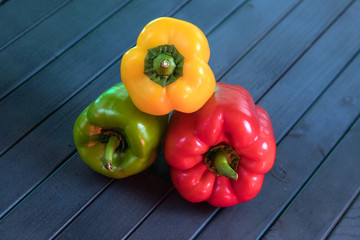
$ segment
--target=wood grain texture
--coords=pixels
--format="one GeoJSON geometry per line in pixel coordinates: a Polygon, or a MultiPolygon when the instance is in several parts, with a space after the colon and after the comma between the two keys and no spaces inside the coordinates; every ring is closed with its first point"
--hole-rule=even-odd
{"type": "MultiPolygon", "coordinates": [[[[261,199],[266,202],[266,203],[259,203],[264,206],[258,206],[256,202],[244,206],[248,206],[254,204],[262,211],[255,211],[258,213],[254,215],[254,210],[252,207],[246,208],[246,218],[241,210],[236,211],[238,209],[242,209],[243,205],[238,206],[232,208],[228,211],[229,215],[222,221],[216,221],[216,224],[212,224],[208,229],[214,229],[214,231],[209,231],[208,235],[204,236],[204,239],[215,236],[220,237],[220,236],[216,234],[223,232],[222,231],[218,231],[220,222],[224,223],[229,226],[225,226],[219,227],[228,229],[229,234],[234,233],[239,234],[242,236],[249,236],[250,239],[260,235],[262,231],[266,225],[275,216],[270,214],[268,210],[275,210],[271,209],[266,210],[267,207],[267,202],[266,197],[261,199]],[[231,231],[230,229],[238,228],[236,226],[244,226],[236,231],[231,231]],[[268,215],[264,218],[259,218],[265,211],[268,215]],[[241,221],[243,216],[245,221],[241,221]]],[[[283,98],[281,94],[276,95],[272,95],[272,98],[265,109],[269,110],[270,116],[278,114],[278,110],[283,104],[284,99],[287,101],[292,101],[292,107],[294,112],[288,115],[285,113],[289,112],[287,110],[279,112],[279,114],[281,113],[283,118],[287,119],[289,125],[286,125],[290,128],[292,125],[302,114],[308,107],[315,100],[317,96],[311,97],[313,93],[306,88],[303,92],[304,96],[301,100],[296,96],[289,96],[289,98],[283,98]],[[309,99],[305,98],[308,94],[309,99]],[[296,111],[299,115],[295,114],[296,111]]],[[[309,81],[319,84],[324,89],[331,83],[338,73],[347,63],[351,59],[352,55],[346,55],[348,56],[343,57],[342,64],[339,64],[338,68],[333,69],[332,76],[329,76],[325,71],[323,76],[321,76],[321,69],[314,67],[313,72],[306,72],[310,75],[313,74],[313,75],[317,74],[318,78],[322,78],[324,82],[323,83],[316,81],[309,80],[302,78],[298,78],[293,75],[292,78],[285,78],[286,80],[282,79],[280,80],[285,82],[284,86],[287,86],[278,92],[286,92],[288,86],[297,81],[306,83],[309,81]]],[[[172,230],[167,230],[172,226],[177,225],[174,220],[165,215],[153,214],[147,220],[144,224],[139,227],[139,231],[138,235],[135,231],[135,238],[141,236],[148,234],[151,230],[151,227],[155,222],[163,226],[163,230],[162,234],[170,233],[168,232],[172,230]]],[[[333,39],[332,32],[336,32],[343,28],[342,24],[346,23],[341,23],[335,27],[335,30],[329,31],[325,38],[328,41],[333,39]]],[[[274,116],[272,119],[274,126],[275,132],[281,129],[281,125],[278,125],[278,122],[281,123],[280,118],[274,116]]],[[[352,31],[352,27],[357,24],[355,22],[354,25],[348,27],[346,31],[350,36],[352,35],[354,39],[357,35],[352,31]]],[[[185,210],[183,204],[178,203],[179,208],[185,211],[192,211],[196,206],[185,210]]],[[[289,195],[278,195],[270,202],[276,201],[280,203],[281,201],[280,199],[276,199],[276,197],[285,197],[289,198],[289,195]]],[[[319,49],[314,46],[314,49],[309,49],[310,54],[312,54],[310,51],[314,51],[318,53],[319,49]]],[[[278,165],[274,168],[281,171],[279,172],[282,173],[282,165],[278,165]]],[[[359,47],[355,44],[352,49],[353,53],[359,47]]],[[[165,208],[167,204],[166,201],[171,199],[173,195],[170,195],[168,199],[164,202],[165,208]]],[[[333,44],[333,50],[339,50],[337,45],[333,44]]],[[[295,184],[302,184],[302,182],[297,182],[292,186],[296,188],[298,186],[295,184]]],[[[191,226],[184,225],[180,228],[185,229],[191,226]]],[[[333,61],[336,58],[328,58],[329,62],[333,61]]],[[[280,210],[282,206],[276,205],[278,210],[280,210]]],[[[237,238],[233,235],[227,236],[231,238],[237,238]]],[[[261,62],[262,60],[260,56],[257,60],[261,62]]],[[[270,189],[274,188],[267,185],[263,185],[268,187],[270,189]]],[[[319,66],[325,63],[323,62],[319,62],[319,66]]],[[[294,177],[300,174],[293,173],[294,177]]],[[[209,213],[208,218],[210,218],[213,216],[209,213]]],[[[326,45],[327,50],[330,51],[332,50],[327,47],[326,45]]],[[[283,132],[279,135],[285,134],[287,132],[283,132]]],[[[161,204],[157,210],[162,208],[161,204]]],[[[286,51],[291,51],[291,49],[286,49],[286,51]]],[[[205,222],[207,220],[206,218],[202,220],[205,222]]],[[[216,220],[219,218],[216,214],[216,220]]],[[[346,20],[350,22],[350,18],[346,20]]],[[[182,219],[177,221],[182,222],[182,219]]],[[[256,200],[260,198],[261,194],[256,200]]],[[[272,45],[269,42],[268,45],[272,45]]],[[[294,68],[297,66],[295,64],[294,68]]],[[[347,52],[350,53],[350,50],[347,52]]],[[[176,195],[174,192],[174,196],[176,195]]],[[[284,204],[284,200],[282,203],[284,204]]],[[[187,236],[183,237],[186,238],[187,236]]]]}
{"type": "MultiPolygon", "coordinates": [[[[72,144],[72,129],[73,123],[80,112],[97,96],[103,91],[119,80],[119,68],[120,62],[116,61],[108,70],[67,103],[59,110],[4,155],[4,160],[1,165],[7,166],[14,158],[19,159],[19,163],[22,167],[14,172],[12,178],[8,177],[5,186],[9,186],[2,190],[10,197],[2,200],[2,204],[6,207],[14,201],[19,201],[19,193],[23,193],[27,190],[33,188],[37,183],[34,179],[38,181],[50,174],[49,170],[56,168],[56,164],[59,164],[74,148],[72,144]],[[30,170],[30,174],[23,179],[25,181],[18,181],[15,186],[11,186],[11,179],[17,176],[21,176],[26,170],[30,170]],[[25,156],[30,153],[34,146],[38,146],[36,163],[25,156]],[[46,138],[59,139],[55,143],[50,142],[42,143],[46,138]],[[50,156],[54,161],[47,161],[50,156]],[[93,99],[88,97],[93,95],[93,99]]],[[[113,224],[109,226],[105,225],[100,225],[104,232],[112,229],[116,229],[122,226],[122,222],[117,222],[115,219],[113,224]]],[[[203,25],[203,30],[209,32],[213,27],[213,23],[219,19],[214,17],[208,21],[209,25],[203,25]]],[[[229,0],[227,8],[223,8],[222,12],[217,11],[220,17],[239,5],[231,5],[229,0]]],[[[189,4],[182,9],[179,13],[186,16],[186,12],[193,9],[193,5],[189,4]]],[[[162,170],[158,168],[159,164],[156,164],[151,168],[156,170],[157,174],[162,170]]],[[[198,18],[195,14],[190,20],[197,22],[198,18]]],[[[69,228],[72,232],[78,228],[69,228]]],[[[4,175],[9,171],[4,169],[4,175]]],[[[144,215],[136,216],[140,219],[144,215]]],[[[213,6],[209,4],[209,10],[213,6]]],[[[91,207],[88,212],[92,213],[91,207]]],[[[104,210],[112,211],[112,209],[106,209],[104,210]]],[[[162,197],[162,192],[158,197],[162,197]]],[[[91,219],[94,216],[90,214],[91,219]]],[[[165,168],[161,165],[160,168],[165,168]]],[[[144,210],[143,214],[147,213],[144,210]]],[[[60,174],[67,174],[61,172],[60,174]]],[[[67,232],[66,235],[71,234],[67,232]]],[[[85,218],[90,215],[86,215],[85,218]]]]}
{"type": "Polygon", "coordinates": [[[173,1],[169,4],[163,5],[158,1],[150,3],[144,0],[141,0],[132,2],[118,12],[92,32],[72,47],[71,50],[66,52],[60,56],[55,61],[48,65],[6,98],[0,102],[0,111],[4,113],[0,117],[0,137],[6,140],[0,142],[0,155],[6,151],[25,135],[37,126],[42,120],[50,115],[60,107],[80,90],[105,70],[118,59],[128,48],[134,44],[134,40],[145,24],[154,18],[165,15],[172,10],[180,6],[185,1],[173,1]],[[132,24],[124,24],[128,19],[128,13],[133,16],[132,24]],[[130,27],[133,31],[128,31],[130,27]]]}
{"type": "MultiPolygon", "coordinates": [[[[5,167],[1,169],[4,178],[1,191],[6,192],[7,198],[1,198],[1,205],[5,207],[13,203],[18,205],[5,216],[0,225],[0,239],[18,239],[25,234],[34,239],[41,239],[50,238],[55,233],[73,217],[90,201],[112,181],[94,172],[82,162],[77,153],[68,159],[68,155],[74,152],[72,136],[72,129],[76,118],[84,108],[106,89],[118,81],[118,64],[114,64],[112,68],[91,84],[48,119],[44,124],[39,127],[3,156],[0,164],[5,167]],[[10,171],[7,167],[15,158],[19,163],[10,171]],[[17,218],[25,219],[23,225],[17,225],[17,218]],[[39,219],[32,224],[42,224],[38,226],[26,223],[32,219],[39,219]],[[31,153],[34,148],[38,149],[34,157],[31,153]],[[56,141],[46,141],[52,138],[56,141]],[[48,203],[48,199],[54,200],[48,203]],[[12,230],[7,230],[8,226],[12,230]]],[[[141,175],[114,183],[108,191],[110,195],[100,198],[108,200],[114,196],[114,191],[118,193],[117,202],[105,204],[102,212],[111,211],[107,214],[112,214],[117,211],[122,211],[129,210],[128,214],[132,216],[133,222],[129,221],[130,217],[126,214],[121,215],[126,218],[118,223],[122,225],[113,231],[122,231],[126,232],[135,222],[163,196],[170,187],[168,182],[150,170],[141,175]],[[121,204],[122,208],[118,208],[113,204],[121,204]],[[150,186],[156,186],[155,190],[150,186]],[[123,223],[128,220],[127,224],[123,223]],[[135,211],[139,211],[140,215],[135,211]]],[[[99,221],[107,215],[100,215],[97,211],[96,215],[99,221]]],[[[95,219],[90,220],[96,225],[95,219]]],[[[118,220],[119,216],[113,215],[118,220]]],[[[103,229],[108,229],[105,224],[103,229]]],[[[99,211],[98,206],[94,210],[99,211]]],[[[98,227],[92,229],[98,231],[98,227]]],[[[86,223],[83,227],[90,224],[86,223]]]]}
{"type": "MultiPolygon", "coordinates": [[[[50,166],[43,166],[45,167],[41,170],[46,171],[45,170],[49,171],[49,169],[52,169],[48,167],[50,166]]],[[[63,154],[61,154],[60,156],[59,154],[59,159],[62,159],[60,157],[65,155],[63,154]]],[[[66,139],[68,139],[68,140],[66,140],[67,143],[68,141],[69,143],[69,136],[66,138],[65,139],[66,139]]],[[[64,112],[65,112],[69,111],[67,107],[64,112]],[[66,111],[66,109],[67,109],[67,110],[66,111]]],[[[84,101],[83,99],[80,99],[79,102],[84,101]]],[[[213,22],[209,20],[208,22],[211,23],[213,22]]],[[[98,81],[102,81],[104,80],[100,80],[98,81]]],[[[51,119],[55,119],[57,118],[53,118],[51,119]]],[[[59,128],[60,129],[61,129],[60,125],[59,128]]],[[[65,138],[62,137],[63,140],[65,138]]],[[[216,18],[211,18],[214,19],[216,18]]],[[[38,165],[41,166],[43,165],[38,165]]],[[[77,109],[79,108],[75,108],[77,109]]],[[[50,128],[49,126],[48,128],[50,128]]],[[[20,144],[19,146],[21,146],[20,144]]],[[[42,176],[41,174],[40,176],[42,176]]],[[[190,7],[190,9],[191,9],[191,8],[190,7]]],[[[114,71],[113,70],[113,72],[114,72],[114,71]]],[[[116,72],[117,72],[117,71],[116,70],[116,72]]],[[[82,103],[82,105],[83,105],[83,104],[82,103]]],[[[81,105],[80,104],[80,106],[81,106],[81,105]]],[[[78,111],[79,110],[77,110],[77,111],[78,111]]],[[[61,112],[62,112],[62,111],[61,110],[61,112]]],[[[60,135],[60,137],[61,137],[61,136],[60,135]]],[[[10,154],[10,156],[11,156],[11,155],[10,154]]],[[[25,168],[24,167],[24,169],[25,169],[25,168]]],[[[35,172],[36,172],[36,171],[35,170],[35,172]]],[[[47,172],[45,172],[45,173],[46,173],[47,172]]],[[[44,174],[44,173],[43,172],[43,174],[44,174]]],[[[26,188],[25,187],[25,189],[26,189],[26,188]]]]}
{"type": "Polygon", "coordinates": [[[57,239],[73,239],[79,236],[83,239],[119,239],[126,235],[139,221],[144,216],[156,206],[158,201],[164,196],[170,188],[170,183],[161,178],[153,172],[147,170],[138,175],[116,181],[109,187],[87,207],[85,212],[75,219],[69,227],[58,236],[55,235],[57,239]]]}
{"type": "MultiPolygon", "coordinates": [[[[0,7],[0,52],[7,46],[40,23],[67,4],[70,0],[36,0],[32,1],[22,0],[13,0],[8,2],[0,7]]],[[[0,4],[7,2],[5,1],[1,1],[0,4]]]]}
{"type": "Polygon", "coordinates": [[[0,211],[2,216],[15,204],[17,203],[54,171],[55,171],[60,164],[74,154],[76,150],[73,141],[72,129],[76,119],[81,112],[85,108],[103,92],[119,81],[119,67],[115,63],[112,68],[95,81],[73,98],[66,104],[52,115],[43,123],[28,135],[21,140],[17,145],[1,157],[0,166],[0,173],[1,179],[0,192],[6,193],[7,198],[0,198],[0,211]],[[12,164],[16,160],[16,165],[12,164]],[[32,151],[36,148],[36,152],[32,151]]]}
{"type": "MultiPolygon", "coordinates": [[[[9,194],[10,201],[5,199],[2,210],[5,215],[1,221],[2,235],[7,239],[15,239],[18,237],[28,235],[35,239],[47,238],[53,234],[71,218],[88,201],[109,183],[109,179],[99,176],[83,164],[78,156],[71,158],[65,162],[65,166],[71,166],[57,169],[60,164],[69,157],[69,150],[74,151],[74,147],[72,144],[72,127],[75,119],[83,108],[98,96],[101,92],[96,91],[105,90],[106,84],[103,83],[109,80],[105,78],[100,80],[91,100],[89,99],[89,95],[81,95],[79,105],[69,105],[61,111],[43,128],[36,128],[35,137],[40,136],[43,141],[38,141],[32,147],[32,150],[36,149],[45,142],[46,144],[40,150],[39,156],[33,154],[27,155],[21,149],[19,155],[27,156],[22,160],[29,161],[23,165],[14,165],[15,170],[13,175],[7,168],[7,176],[1,176],[8,180],[10,185],[1,185],[9,194]],[[27,174],[32,175],[32,177],[25,178],[25,188],[18,184],[13,184],[18,179],[27,174]],[[61,196],[63,202],[54,201],[48,202],[49,198],[57,196],[61,196]],[[19,217],[23,219],[24,223],[29,221],[34,224],[17,225],[19,217]],[[42,180],[49,174],[54,174],[46,181],[42,180]],[[73,111],[77,112],[69,118],[68,113],[73,111]],[[52,186],[41,187],[44,182],[52,186]],[[83,178],[79,181],[73,178],[74,176],[83,178]],[[41,224],[36,223],[33,219],[39,219],[41,224]],[[73,181],[77,181],[70,189],[69,188],[73,181]],[[65,123],[58,120],[60,119],[66,119],[65,123]],[[64,123],[68,130],[64,132],[64,123]],[[64,196],[73,196],[72,200],[64,196]],[[36,187],[36,191],[32,192],[33,187],[36,187]],[[56,217],[49,221],[54,214],[56,217]],[[50,132],[41,132],[46,129],[50,132]],[[64,171],[61,175],[60,169],[64,171]],[[26,201],[22,202],[25,196],[26,201]],[[65,136],[60,134],[65,132],[65,136]],[[27,184],[26,180],[31,180],[27,184]],[[58,140],[55,136],[59,136],[58,140]],[[30,172],[26,170],[34,170],[30,172]],[[7,210],[11,210],[10,214],[7,210]],[[87,186],[80,186],[84,184],[87,186]],[[64,212],[65,208],[67,213],[64,212]]],[[[172,12],[182,5],[181,2],[175,2],[162,6],[155,6],[153,1],[146,10],[153,8],[157,9],[156,14],[165,15],[172,12]]],[[[152,15],[153,10],[147,14],[139,11],[139,4],[143,4],[144,7],[148,6],[141,1],[132,3],[131,7],[126,9],[126,14],[130,14],[134,10],[133,16],[142,15],[152,19],[159,15],[152,15]]],[[[115,18],[115,22],[110,20],[105,29],[112,35],[110,29],[117,26],[116,21],[120,22],[127,16],[120,12],[115,18]]],[[[67,62],[69,59],[62,60],[70,64],[74,61],[81,61],[83,56],[74,54],[70,57],[72,61],[67,62]]],[[[100,36],[106,38],[106,35],[102,35],[105,31],[100,31],[100,35],[96,35],[92,40],[94,44],[98,44],[99,39],[93,39],[100,36]]],[[[37,96],[44,101],[51,98],[51,93],[37,96]]],[[[103,53],[105,57],[110,51],[110,61],[116,53],[110,50],[111,46],[107,46],[109,51],[103,53]]],[[[117,66],[116,77],[112,78],[114,82],[120,81],[118,66],[117,66]]],[[[30,136],[23,144],[30,151],[31,147],[26,144],[32,141],[30,136]]],[[[29,104],[34,108],[42,102],[37,100],[29,104]]],[[[52,93],[58,93],[63,83],[54,88],[52,93]]],[[[37,78],[38,83],[43,83],[48,80],[46,78],[37,78]]],[[[87,52],[88,46],[85,44],[82,51],[87,52]]],[[[67,72],[69,79],[73,80],[70,71],[67,72]]],[[[73,91],[63,87],[70,95],[73,91]]],[[[34,92],[28,96],[32,100],[34,92]]],[[[92,58],[99,60],[99,55],[92,58]]],[[[20,105],[25,100],[18,100],[20,105]]],[[[119,34],[123,33],[127,29],[123,29],[119,34]]],[[[20,124],[13,122],[14,126],[20,124]]],[[[63,66],[61,61],[58,66],[63,66]]],[[[134,40],[129,38],[129,42],[134,40]]],[[[86,78],[82,80],[90,81],[86,78]]],[[[51,86],[51,81],[47,83],[51,86]]],[[[11,116],[11,110],[8,115],[11,116]]],[[[49,89],[43,88],[44,91],[49,89]]],[[[161,197],[164,193],[159,194],[161,197]]],[[[122,48],[126,48],[123,44],[122,48]]]]}
{"type": "Polygon", "coordinates": [[[102,2],[94,0],[87,1],[81,0],[73,1],[44,21],[31,31],[3,50],[0,54],[0,62],[1,60],[0,70],[3,74],[0,84],[0,99],[2,99],[19,86],[68,49],[85,36],[100,24],[120,9],[126,5],[128,1],[124,0],[120,1],[106,1],[106,5],[102,2]],[[58,34],[60,30],[62,34],[58,34]]]}
{"type": "Polygon", "coordinates": [[[32,6],[22,0],[10,0],[0,6],[0,19],[7,19],[14,13],[21,14],[8,25],[0,25],[7,39],[2,46],[0,37],[0,59],[2,51],[9,55],[0,61],[0,184],[0,239],[259,239],[289,239],[296,237],[302,239],[319,239],[327,236],[331,239],[359,239],[359,203],[360,181],[359,170],[360,110],[360,35],[360,0],[329,1],[293,0],[190,1],[184,0],[169,1],[165,4],[159,1],[127,0],[105,2],[77,0],[34,0],[32,6]],[[119,69],[122,54],[135,44],[136,38],[143,26],[155,17],[169,15],[192,22],[207,34],[211,52],[210,64],[218,81],[241,85],[248,89],[256,102],[268,111],[272,120],[278,145],[275,166],[265,177],[263,189],[254,200],[228,208],[216,208],[206,203],[193,204],[183,199],[173,187],[169,178],[169,169],[162,152],[153,165],[142,173],[125,179],[113,180],[94,172],[82,162],[73,144],[72,127],[79,113],[105,90],[121,80],[119,69]],[[1,95],[5,83],[17,88],[1,95]],[[18,53],[23,51],[26,53],[21,60],[18,53]]]}
{"type": "Polygon", "coordinates": [[[209,35],[208,39],[210,46],[212,46],[209,64],[213,71],[217,80],[217,81],[230,69],[254,46],[265,36],[266,36],[277,23],[295,6],[300,2],[299,0],[289,1],[274,1],[261,1],[255,0],[253,1],[249,1],[239,10],[233,13],[220,27],[216,29],[209,35]],[[267,10],[271,8],[271,12],[267,10]]]}
{"type": "MultiPolygon", "coordinates": [[[[356,70],[359,66],[359,59],[357,58],[326,91],[306,113],[291,131],[281,141],[277,148],[277,155],[275,164],[272,170],[266,175],[263,188],[259,195],[249,203],[241,204],[232,208],[225,208],[220,211],[198,238],[201,239],[206,239],[211,236],[216,237],[220,237],[220,233],[215,230],[220,228],[227,233],[225,236],[231,239],[235,239],[237,235],[244,236],[248,239],[252,239],[261,236],[262,232],[269,226],[292,200],[293,196],[297,193],[323,159],[331,150],[356,118],[359,113],[360,105],[360,100],[356,90],[360,88],[360,84],[357,80],[360,73],[356,70]],[[237,226],[239,226],[236,232],[230,231],[237,226]],[[326,129],[323,128],[326,122],[326,129]]],[[[269,109],[269,113],[275,113],[281,107],[281,103],[278,105],[273,105],[273,108],[269,109]]],[[[277,127],[276,118],[273,122],[275,130],[277,127]]]]}
{"type": "Polygon", "coordinates": [[[96,173],[89,168],[84,166],[84,164],[77,155],[73,160],[67,162],[57,169],[57,173],[50,177],[46,183],[50,186],[39,185],[35,191],[28,195],[25,202],[19,205],[2,220],[0,226],[0,239],[20,239],[26,237],[30,239],[49,239],[53,232],[57,231],[58,226],[66,222],[81,206],[85,205],[88,200],[85,196],[89,194],[90,196],[95,195],[99,192],[108,181],[108,179],[96,173]],[[83,196],[82,201],[76,201],[80,194],[83,196]]]}
{"type": "MultiPolygon", "coordinates": [[[[108,183],[109,185],[109,179],[93,171],[82,162],[78,155],[68,161],[64,164],[44,183],[38,186],[36,190],[26,197],[26,201],[19,205],[7,216],[1,221],[0,230],[0,239],[20,239],[25,236],[29,239],[48,239],[80,209],[95,195],[99,194],[108,183]]],[[[168,183],[149,171],[148,171],[112,184],[109,192],[118,191],[118,201],[108,206],[116,208],[120,204],[122,208],[115,211],[121,211],[125,209],[130,210],[131,214],[122,216],[126,219],[116,218],[129,221],[128,225],[122,224],[123,228],[131,227],[130,216],[134,216],[132,222],[137,221],[137,216],[136,211],[142,212],[156,203],[158,197],[164,195],[168,188],[168,183]],[[146,198],[142,205],[138,203],[146,198]],[[152,189],[151,186],[158,186],[152,189]]],[[[89,226],[88,222],[85,226],[89,226]]],[[[100,217],[107,217],[103,215],[100,217]]]]}
{"type": "Polygon", "coordinates": [[[274,130],[275,138],[279,139],[287,132],[297,119],[296,115],[300,117],[303,112],[298,110],[301,108],[305,110],[328,85],[335,77],[339,73],[340,73],[349,60],[354,56],[360,47],[360,18],[355,17],[359,11],[360,6],[360,2],[356,1],[331,27],[301,58],[271,90],[268,94],[261,99],[260,105],[271,112],[269,117],[276,120],[276,127],[274,130]],[[272,110],[273,106],[278,106],[276,109],[272,110]],[[290,114],[293,118],[287,118],[290,114]]]}
{"type": "MultiPolygon", "coordinates": [[[[73,150],[71,130],[75,119],[82,109],[104,90],[114,83],[118,80],[119,73],[118,69],[119,65],[119,60],[103,75],[88,86],[84,92],[82,92],[69,101],[65,106],[55,113],[41,125],[27,136],[3,156],[5,160],[2,163],[5,167],[14,157],[20,160],[21,168],[15,171],[12,178],[5,178],[10,180],[4,190],[8,196],[14,196],[3,200],[2,203],[6,211],[11,203],[20,201],[22,196],[18,193],[26,194],[26,190],[30,189],[37,185],[41,179],[51,173],[51,169],[55,169],[60,162],[73,150]],[[33,147],[42,143],[46,138],[59,139],[54,143],[48,142],[39,148],[37,154],[37,162],[31,161],[26,157],[33,147]],[[16,184],[16,186],[11,186],[11,179],[17,176],[21,176],[25,170],[30,170],[31,174],[28,177],[24,178],[24,182],[16,184]],[[46,161],[50,156],[54,161],[46,161]],[[23,147],[26,149],[21,151],[16,150],[23,147]],[[89,99],[89,95],[94,97],[89,99]],[[72,116],[66,118],[65,115],[72,116]],[[16,199],[20,196],[20,200],[16,199]],[[59,148],[59,143],[62,143],[59,148]]],[[[224,16],[226,12],[231,12],[234,6],[236,7],[239,5],[231,5],[229,0],[227,9],[223,7],[223,12],[217,11],[219,17],[224,16]]],[[[214,16],[209,20],[205,30],[210,31],[213,26],[214,22],[219,20],[214,16]]],[[[187,11],[187,9],[192,10],[192,5],[187,6],[181,12],[187,11]]],[[[57,174],[68,174],[68,172],[57,172],[57,174]]],[[[30,201],[27,200],[25,205],[31,205],[30,201]]],[[[49,185],[55,182],[49,181],[49,185]]],[[[162,193],[157,197],[160,197],[164,194],[162,193]]],[[[104,232],[106,229],[106,225],[104,225],[104,232]]],[[[116,227],[116,223],[112,226],[116,227]]],[[[156,170],[156,167],[151,168],[156,170]]],[[[37,200],[32,201],[37,203],[37,200]]],[[[24,205],[21,202],[20,206],[24,205]]],[[[12,211],[11,215],[15,214],[12,211]]],[[[7,215],[5,219],[9,218],[7,215]]],[[[92,196],[90,193],[89,198],[92,196]]],[[[38,195],[37,197],[43,197],[38,195]]]]}
{"type": "MultiPolygon", "coordinates": [[[[233,11],[235,11],[244,4],[245,0],[234,1],[228,0],[221,1],[221,3],[216,1],[197,0],[188,2],[181,10],[174,15],[174,17],[180,19],[191,22],[203,31],[207,35],[226,20],[233,11]],[[201,9],[201,14],[199,14],[199,9],[201,9]]],[[[213,48],[210,43],[210,50],[212,55],[213,48]]]]}
{"type": "Polygon", "coordinates": [[[349,200],[352,200],[360,191],[360,176],[359,172],[360,164],[359,158],[360,152],[360,120],[358,120],[337,147],[314,174],[312,178],[303,188],[301,192],[270,229],[264,237],[264,239],[288,239],[295,235],[300,239],[323,239],[327,234],[336,220],[345,211],[344,207],[349,206],[349,200]]]}
{"type": "MultiPolygon", "coordinates": [[[[207,215],[201,214],[203,215],[193,214],[192,222],[182,218],[182,215],[177,216],[171,216],[166,214],[167,211],[163,210],[171,207],[173,208],[175,207],[182,210],[190,213],[194,211],[196,212],[197,205],[189,205],[185,202],[179,202],[173,199],[181,199],[177,193],[178,192],[174,192],[157,208],[155,213],[148,217],[144,223],[129,237],[137,239],[142,236],[150,234],[153,225],[158,225],[162,228],[155,232],[154,238],[164,238],[162,237],[171,238],[175,238],[179,237],[179,234],[171,234],[171,232],[181,231],[181,229],[187,229],[187,232],[181,233],[181,237],[185,239],[188,238],[197,233],[198,229],[210,218],[216,209],[211,207],[207,215]],[[194,221],[199,222],[202,222],[202,224],[197,226],[193,224],[194,221]],[[174,226],[179,226],[176,228],[172,227],[174,226]],[[197,217],[201,218],[201,221],[197,217]],[[174,202],[176,204],[174,207],[174,202]]],[[[219,35],[213,36],[213,35],[217,34],[217,31],[222,32],[221,27],[223,26],[219,26],[209,35],[209,39],[216,39],[220,41],[217,44],[218,48],[229,47],[221,44],[222,40],[219,35]]],[[[237,40],[242,37],[242,32],[238,32],[238,39],[233,39],[233,42],[237,40]]],[[[243,21],[238,20],[238,24],[240,22],[248,23],[246,22],[253,22],[250,20],[246,20],[242,19],[243,21]]],[[[254,10],[261,7],[254,5],[254,10]]],[[[246,49],[246,47],[244,48],[239,45],[239,49],[246,49]]],[[[219,74],[214,70],[215,75],[219,74]]],[[[228,58],[233,58],[230,54],[228,58]]],[[[287,12],[282,12],[283,15],[287,12]]],[[[247,9],[243,11],[248,11],[248,7],[247,9]]],[[[240,13],[238,16],[242,16],[240,13]]],[[[224,58],[219,58],[222,60],[224,58]]],[[[219,64],[223,64],[222,62],[219,64]]]]}
{"type": "Polygon", "coordinates": [[[333,240],[342,240],[340,239],[355,240],[360,239],[360,193],[342,218],[340,222],[337,224],[335,228],[328,237],[328,239],[333,240]]]}
{"type": "Polygon", "coordinates": [[[281,77],[319,38],[349,5],[352,1],[322,1],[304,1],[302,2],[260,42],[249,52],[222,78],[222,82],[230,83],[234,82],[238,83],[248,90],[254,98],[258,99],[264,95],[268,89],[276,83],[281,77]]]}

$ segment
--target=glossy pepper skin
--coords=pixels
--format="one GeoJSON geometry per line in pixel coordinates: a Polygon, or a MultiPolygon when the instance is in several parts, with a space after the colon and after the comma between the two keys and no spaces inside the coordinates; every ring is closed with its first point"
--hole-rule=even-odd
{"type": "Polygon", "coordinates": [[[227,207],[253,199],[260,192],[264,178],[264,174],[270,170],[274,163],[276,152],[276,145],[271,122],[268,115],[264,109],[255,105],[251,95],[242,87],[218,82],[215,92],[203,107],[194,113],[188,114],[174,112],[171,116],[167,133],[165,138],[164,153],[166,160],[170,166],[170,175],[173,183],[178,192],[187,200],[193,202],[207,201],[212,205],[218,207],[227,207]]]}
{"type": "Polygon", "coordinates": [[[121,66],[121,74],[122,80],[128,91],[135,105],[142,111],[154,115],[163,115],[175,110],[187,113],[193,112],[197,110],[207,101],[214,91],[216,84],[214,75],[208,64],[210,53],[209,45],[206,37],[200,29],[194,25],[185,21],[167,17],[163,17],[154,20],[147,24],[141,32],[137,40],[137,45],[126,52],[122,59],[121,66]],[[173,59],[168,61],[167,56],[173,59]],[[159,59],[155,58],[160,55],[159,59]]]}
{"type": "Polygon", "coordinates": [[[75,123],[73,130],[74,141],[80,156],[85,163],[95,171],[112,178],[122,178],[139,173],[150,166],[156,158],[159,152],[161,144],[161,140],[165,133],[167,125],[168,116],[153,116],[139,111],[132,102],[123,84],[121,83],[115,85],[103,93],[80,114],[75,123]]]}

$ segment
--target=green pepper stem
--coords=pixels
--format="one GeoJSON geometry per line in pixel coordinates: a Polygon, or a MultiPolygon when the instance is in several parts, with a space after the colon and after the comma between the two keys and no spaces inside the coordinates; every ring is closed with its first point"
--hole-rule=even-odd
{"type": "Polygon", "coordinates": [[[105,165],[104,165],[107,170],[113,171],[112,167],[113,155],[115,151],[119,146],[121,142],[117,135],[113,135],[111,136],[110,136],[109,140],[106,145],[104,156],[105,165]]]}
{"type": "Polygon", "coordinates": [[[233,180],[237,180],[238,179],[238,175],[235,171],[235,170],[231,168],[228,162],[227,156],[226,152],[222,151],[219,151],[215,153],[214,164],[216,168],[219,173],[220,174],[233,180]]]}

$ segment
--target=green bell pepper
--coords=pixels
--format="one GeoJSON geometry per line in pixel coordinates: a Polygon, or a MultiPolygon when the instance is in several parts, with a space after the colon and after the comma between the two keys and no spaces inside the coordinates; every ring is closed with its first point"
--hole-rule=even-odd
{"type": "Polygon", "coordinates": [[[138,173],[149,167],[155,160],[161,148],[161,141],[167,127],[168,115],[160,116],[155,116],[142,112],[136,108],[131,99],[123,84],[120,83],[115,85],[103,93],[80,114],[75,123],[73,131],[74,141],[79,154],[83,161],[92,169],[106,176],[114,178],[124,178],[138,173]]]}

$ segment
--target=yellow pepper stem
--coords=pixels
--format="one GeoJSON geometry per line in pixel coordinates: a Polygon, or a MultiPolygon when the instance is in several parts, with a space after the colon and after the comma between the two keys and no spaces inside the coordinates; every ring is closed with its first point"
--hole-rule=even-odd
{"type": "Polygon", "coordinates": [[[167,54],[161,53],[163,54],[159,54],[153,61],[153,68],[159,76],[170,76],[172,73],[173,75],[174,70],[176,67],[176,65],[173,57],[167,54]]]}
{"type": "Polygon", "coordinates": [[[177,50],[174,45],[160,45],[154,48],[148,49],[148,53],[145,58],[144,69],[144,73],[153,81],[159,84],[164,87],[172,83],[176,80],[183,75],[183,68],[184,58],[177,50]]]}

